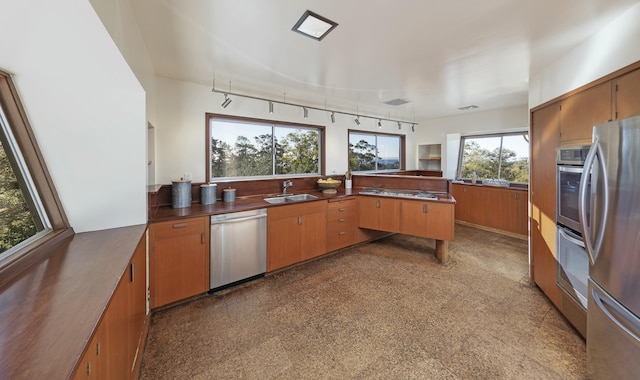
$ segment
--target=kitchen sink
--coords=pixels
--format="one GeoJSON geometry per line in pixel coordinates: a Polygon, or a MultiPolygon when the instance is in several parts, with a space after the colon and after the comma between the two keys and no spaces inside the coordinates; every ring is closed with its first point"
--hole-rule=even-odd
{"type": "Polygon", "coordinates": [[[319,197],[309,194],[299,194],[295,195],[279,196],[276,197],[264,198],[265,201],[271,204],[279,204],[293,202],[309,200],[317,199],[319,197]]]}

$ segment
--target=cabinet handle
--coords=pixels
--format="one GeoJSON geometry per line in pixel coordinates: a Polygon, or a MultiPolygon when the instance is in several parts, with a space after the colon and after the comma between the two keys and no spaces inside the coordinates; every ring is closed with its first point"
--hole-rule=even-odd
{"type": "Polygon", "coordinates": [[[380,208],[380,200],[376,200],[376,207],[379,208],[380,208]]]}
{"type": "Polygon", "coordinates": [[[90,376],[92,371],[91,364],[91,362],[88,362],[87,364],[86,373],[87,371],[87,376],[90,376]]]}
{"type": "Polygon", "coordinates": [[[96,345],[96,355],[99,355],[101,350],[101,346],[100,342],[97,342],[96,345]]]}
{"type": "Polygon", "coordinates": [[[467,188],[465,187],[463,187],[463,192],[467,192],[467,188]]]}
{"type": "Polygon", "coordinates": [[[135,270],[134,262],[131,262],[130,265],[130,282],[134,282],[134,268],[135,270]]]}
{"type": "Polygon", "coordinates": [[[341,212],[345,211],[348,209],[346,208],[339,208],[338,211],[341,212]]]}
{"type": "Polygon", "coordinates": [[[173,228],[183,228],[188,226],[188,223],[175,223],[177,224],[173,224],[173,228]]]}
{"type": "Polygon", "coordinates": [[[519,194],[518,193],[514,193],[514,196],[517,201],[519,198],[519,194]]]}
{"type": "Polygon", "coordinates": [[[337,221],[341,223],[345,221],[347,219],[341,218],[337,221]]]}
{"type": "Polygon", "coordinates": [[[339,231],[339,236],[342,236],[346,234],[346,232],[342,231],[340,233],[339,231]]]}
{"type": "Polygon", "coordinates": [[[427,204],[423,204],[423,213],[428,213],[428,206],[427,204]]]}
{"type": "Polygon", "coordinates": [[[301,225],[302,225],[302,216],[298,216],[298,224],[301,225]]]}

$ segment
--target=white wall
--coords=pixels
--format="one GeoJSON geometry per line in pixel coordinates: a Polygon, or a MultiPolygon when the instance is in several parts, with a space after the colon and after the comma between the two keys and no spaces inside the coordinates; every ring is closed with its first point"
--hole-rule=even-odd
{"type": "Polygon", "coordinates": [[[529,107],[533,108],[545,102],[591,82],[608,74],[640,60],[640,2],[629,10],[554,63],[530,78],[529,107]]]}
{"type": "Polygon", "coordinates": [[[416,130],[418,133],[416,146],[423,144],[442,144],[442,169],[444,177],[454,178],[457,165],[460,136],[467,134],[474,134],[507,132],[515,130],[528,130],[529,122],[529,113],[527,105],[484,111],[467,111],[459,116],[448,117],[421,121],[416,130]]]}
{"type": "Polygon", "coordinates": [[[274,104],[274,114],[268,114],[268,102],[232,96],[232,103],[225,109],[220,106],[224,99],[222,94],[211,92],[211,87],[162,78],[157,78],[157,122],[154,123],[156,136],[156,183],[165,184],[181,177],[185,172],[191,172],[193,182],[202,182],[206,179],[205,112],[213,113],[326,126],[326,174],[342,174],[347,170],[348,150],[348,129],[399,134],[407,134],[407,165],[409,169],[414,168],[417,162],[414,135],[409,125],[403,125],[402,130],[398,130],[397,124],[383,121],[383,129],[378,128],[376,119],[361,118],[361,125],[357,128],[351,116],[336,114],[336,123],[332,125],[329,112],[309,110],[309,118],[304,120],[302,108],[286,105],[274,104]]]}
{"type": "Polygon", "coordinates": [[[146,223],[146,160],[144,147],[146,138],[145,93],[87,0],[2,0],[0,4],[0,67],[12,74],[27,114],[72,227],[79,232],[146,223]]]}

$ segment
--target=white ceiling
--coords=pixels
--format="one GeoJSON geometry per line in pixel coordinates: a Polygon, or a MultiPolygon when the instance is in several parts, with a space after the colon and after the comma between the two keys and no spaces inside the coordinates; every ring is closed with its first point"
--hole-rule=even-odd
{"type": "Polygon", "coordinates": [[[217,89],[268,98],[313,106],[330,108],[412,121],[460,114],[458,107],[474,104],[480,107],[477,111],[527,104],[528,78],[560,57],[635,4],[638,0],[395,0],[173,0],[130,0],[132,7],[157,75],[211,86],[215,75],[217,89]],[[291,31],[293,26],[306,9],[338,22],[339,26],[320,42],[291,31]],[[409,99],[411,103],[395,107],[381,103],[398,98],[409,99]]]}

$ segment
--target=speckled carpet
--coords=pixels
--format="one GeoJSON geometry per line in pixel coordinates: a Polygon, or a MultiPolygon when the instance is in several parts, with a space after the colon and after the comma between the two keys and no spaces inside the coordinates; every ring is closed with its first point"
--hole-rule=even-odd
{"type": "Polygon", "coordinates": [[[585,342],[537,288],[528,286],[527,242],[456,224],[456,238],[450,245],[450,262],[443,266],[434,257],[434,240],[397,235],[339,252],[267,277],[153,314],[141,371],[141,379],[485,379],[582,379],[586,373],[585,342]]]}

